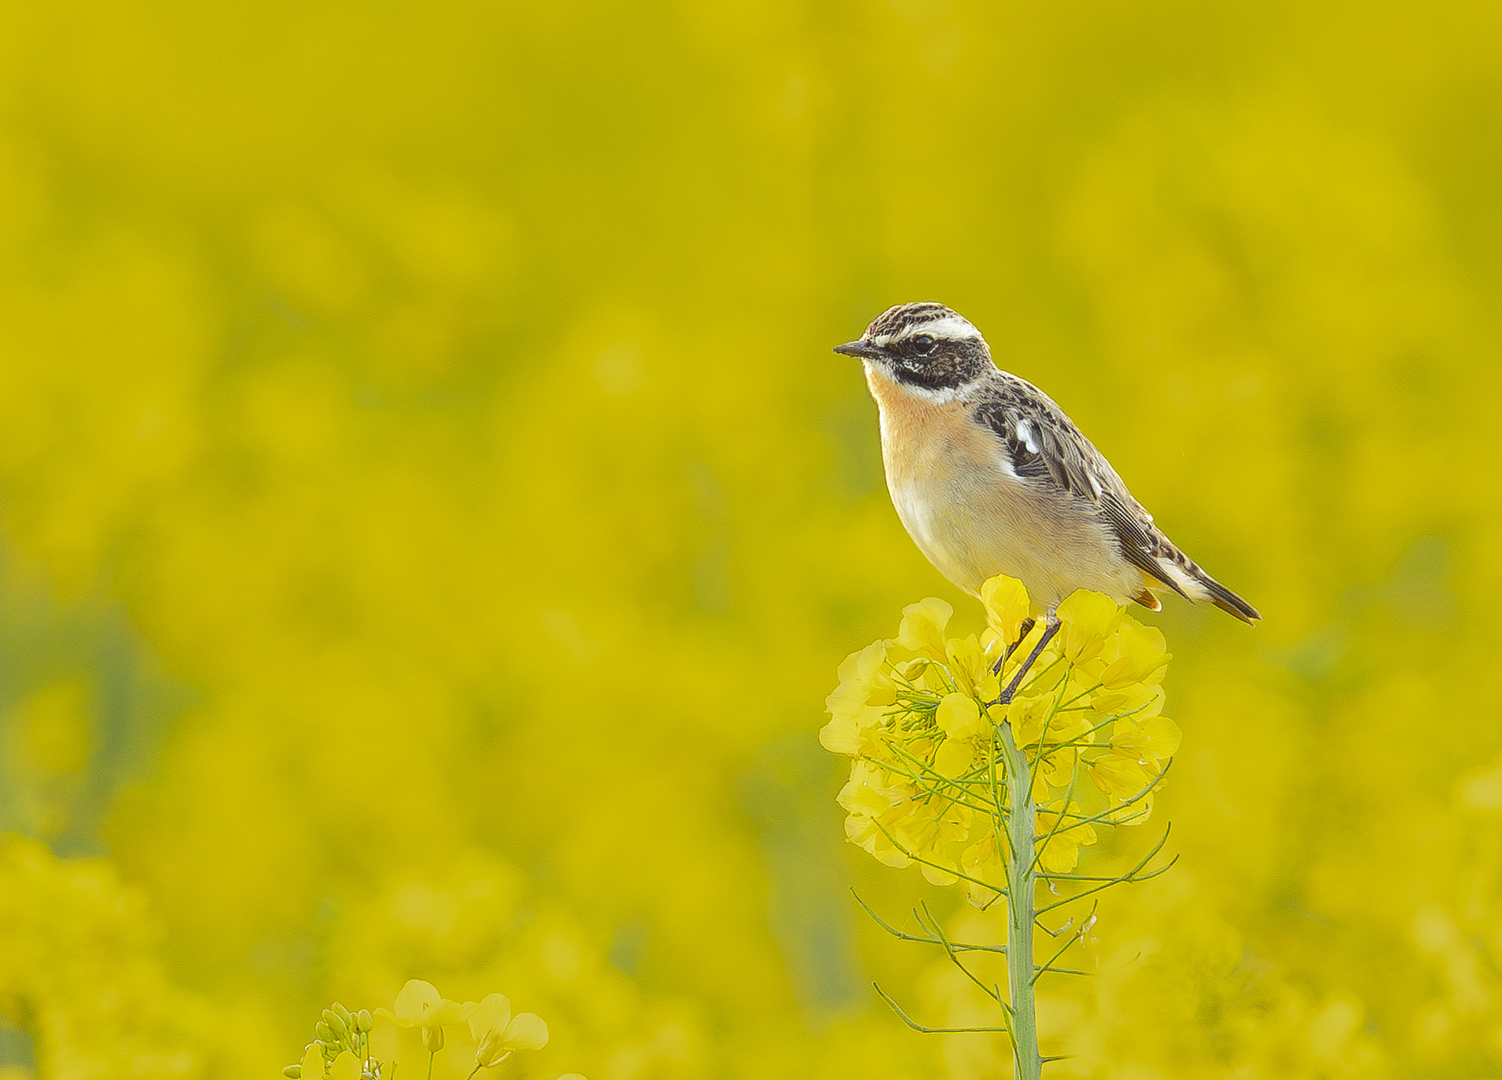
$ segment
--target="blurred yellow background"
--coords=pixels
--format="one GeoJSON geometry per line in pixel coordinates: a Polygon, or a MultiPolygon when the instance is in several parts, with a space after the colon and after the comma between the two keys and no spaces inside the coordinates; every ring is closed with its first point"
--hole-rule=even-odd
{"type": "MultiPolygon", "coordinates": [[[[1005,1076],[982,1036],[927,1038],[903,1029],[869,989],[873,977],[936,1024],[953,993],[931,955],[884,937],[856,907],[849,886],[893,919],[921,897],[951,913],[960,899],[845,846],[835,799],[846,767],[816,743],[836,666],[925,594],[948,598],[974,630],[981,613],[931,570],[901,530],[882,483],[875,414],[856,364],[829,352],[892,302],[941,299],[977,323],[1003,366],[1041,385],[1073,415],[1177,542],[1266,615],[1257,630],[1171,599],[1158,617],[1175,657],[1166,686],[1185,740],[1155,816],[1174,822],[1172,873],[1104,900],[1097,935],[1114,975],[1046,989],[1042,1019],[1063,1077],[1502,1077],[1502,779],[1498,346],[1502,339],[1502,17],[1488,3],[830,3],[212,3],[5,3],[0,44],[0,832],[0,909],[0,1076],[260,1078],[299,1058],[320,1007],[385,1005],[414,976],[461,1000],[498,990],[550,1021],[553,1042],[510,1075],[590,1079],[1005,1076]]],[[[415,1039],[390,1037],[408,1076],[423,1068],[415,1039]]],[[[439,1057],[437,1077],[467,1073],[459,1053],[439,1057]]]]}

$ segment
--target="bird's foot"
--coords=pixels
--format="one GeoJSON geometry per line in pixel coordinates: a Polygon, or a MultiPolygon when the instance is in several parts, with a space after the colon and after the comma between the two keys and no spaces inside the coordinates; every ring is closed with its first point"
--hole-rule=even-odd
{"type": "MultiPolygon", "coordinates": [[[[1060,628],[1061,622],[1052,611],[1046,616],[1045,629],[1040,639],[996,701],[991,705],[1006,705],[1013,699],[1023,680],[1048,643],[1060,628]]],[[[1026,635],[1025,631],[1019,638],[1019,643],[1026,635]]],[[[1011,648],[1006,656],[1011,656],[1011,648]]]]}

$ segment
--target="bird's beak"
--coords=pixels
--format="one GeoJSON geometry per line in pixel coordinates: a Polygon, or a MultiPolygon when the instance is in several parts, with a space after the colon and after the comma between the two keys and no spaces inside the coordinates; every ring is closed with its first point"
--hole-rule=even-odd
{"type": "Polygon", "coordinates": [[[873,358],[881,355],[881,351],[863,339],[836,346],[833,351],[840,354],[864,359],[873,358]]]}

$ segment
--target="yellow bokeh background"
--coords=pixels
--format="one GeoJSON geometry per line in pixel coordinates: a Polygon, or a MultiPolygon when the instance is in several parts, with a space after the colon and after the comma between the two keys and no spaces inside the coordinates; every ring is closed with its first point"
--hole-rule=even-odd
{"type": "MultiPolygon", "coordinates": [[[[1171,599],[1157,617],[1175,657],[1165,686],[1185,740],[1154,816],[1172,822],[1173,872],[1101,902],[1097,979],[1043,986],[1041,1019],[1061,1077],[1502,1077],[1502,761],[1498,343],[1502,343],[1502,18],[1485,3],[777,3],[87,3],[5,4],[0,44],[0,833],[0,966],[0,1076],[261,1078],[298,1059],[321,1007],[386,1005],[408,977],[463,1000],[498,990],[550,1022],[550,1047],[506,1068],[539,1079],[992,1077],[1009,1073],[984,1036],[924,1037],[904,1029],[869,988],[874,978],[932,1024],[968,1007],[936,958],[886,937],[857,909],[850,887],[894,920],[920,899],[965,925],[958,898],[845,846],[835,796],[845,768],[815,738],[836,666],[925,594],[948,598],[974,630],[982,615],[927,566],[900,528],[883,486],[874,411],[856,365],[829,352],[892,302],[942,299],[982,327],[1001,365],[1039,384],[1073,414],[1175,541],[1265,613],[1258,629],[1171,599]]],[[[418,1042],[385,1030],[378,1046],[418,1074],[418,1042]]],[[[467,1074],[463,1047],[438,1059],[435,1077],[467,1074]]]]}

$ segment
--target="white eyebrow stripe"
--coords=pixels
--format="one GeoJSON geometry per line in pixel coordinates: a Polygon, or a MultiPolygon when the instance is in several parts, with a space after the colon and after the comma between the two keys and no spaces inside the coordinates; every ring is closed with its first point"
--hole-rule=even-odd
{"type": "Polygon", "coordinates": [[[932,319],[909,327],[902,335],[905,339],[920,334],[928,334],[939,340],[975,340],[981,337],[980,332],[967,320],[957,315],[949,315],[936,319],[932,319]]]}

